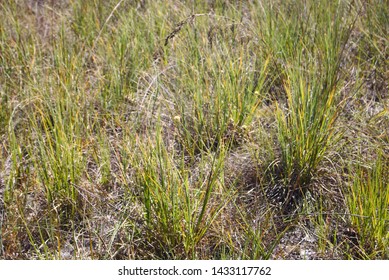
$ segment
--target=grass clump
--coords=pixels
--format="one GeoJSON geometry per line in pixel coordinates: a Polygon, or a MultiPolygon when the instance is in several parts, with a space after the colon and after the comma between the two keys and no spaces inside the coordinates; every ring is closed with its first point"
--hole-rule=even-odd
{"type": "Polygon", "coordinates": [[[139,154],[135,156],[135,164],[139,168],[136,173],[137,184],[141,189],[147,232],[146,238],[154,245],[155,254],[160,258],[196,258],[198,254],[198,245],[208,230],[212,223],[218,216],[222,207],[227,203],[229,191],[224,189],[223,182],[223,155],[224,151],[222,147],[213,155],[209,166],[205,168],[204,163],[200,162],[199,169],[196,173],[190,172],[185,166],[185,160],[181,157],[176,159],[174,153],[170,154],[161,137],[161,132],[157,130],[156,142],[140,148],[139,154]]]}
{"type": "Polygon", "coordinates": [[[363,166],[358,167],[356,171],[357,176],[354,179],[347,198],[347,203],[351,216],[351,224],[358,236],[358,241],[361,245],[357,250],[356,254],[364,258],[372,259],[379,258],[388,258],[389,222],[389,184],[387,175],[389,171],[387,158],[381,155],[370,169],[363,166]]]}
{"type": "Polygon", "coordinates": [[[273,168],[277,178],[286,188],[281,195],[286,205],[297,202],[307,190],[312,191],[311,182],[313,178],[317,176],[317,171],[328,151],[329,146],[335,144],[338,137],[336,133],[336,120],[341,108],[342,102],[339,98],[338,94],[340,87],[342,71],[341,64],[344,54],[344,49],[352,29],[352,24],[344,20],[346,7],[341,3],[334,3],[330,5],[331,12],[327,11],[329,2],[325,1],[320,1],[312,5],[299,2],[294,9],[305,11],[297,18],[291,15],[296,13],[287,14],[284,10],[273,12],[278,19],[274,33],[270,38],[270,42],[277,45],[279,52],[282,84],[286,99],[285,105],[278,102],[276,112],[280,150],[280,159],[273,168]]]}
{"type": "MultiPolygon", "coordinates": [[[[167,70],[160,79],[163,94],[167,100],[172,100],[174,104],[167,104],[170,116],[175,120],[174,124],[178,132],[177,139],[184,152],[192,158],[200,153],[217,149],[219,145],[239,142],[243,140],[245,131],[251,123],[264,97],[265,80],[269,58],[263,56],[255,43],[246,44],[238,36],[244,36],[243,32],[248,32],[240,23],[231,22],[231,28],[226,29],[223,25],[228,24],[224,18],[210,14],[200,14],[189,18],[178,25],[180,28],[175,35],[167,44],[175,58],[175,62],[167,70]],[[174,46],[170,46],[174,40],[174,46]]],[[[232,10],[230,12],[234,18],[239,16],[239,12],[232,10]]]]}

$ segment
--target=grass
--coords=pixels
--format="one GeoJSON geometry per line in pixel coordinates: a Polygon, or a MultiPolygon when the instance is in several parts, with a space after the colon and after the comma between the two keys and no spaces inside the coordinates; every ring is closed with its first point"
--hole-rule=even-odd
{"type": "Polygon", "coordinates": [[[378,254],[388,258],[388,235],[389,231],[387,206],[389,201],[388,186],[388,165],[387,160],[380,155],[376,162],[372,167],[368,169],[362,166],[357,169],[357,175],[353,182],[350,193],[347,197],[351,218],[352,225],[355,229],[360,237],[361,248],[359,253],[365,258],[370,258],[374,259],[378,254]]]}
{"type": "MultiPolygon", "coordinates": [[[[308,189],[312,179],[315,175],[327,151],[329,145],[336,143],[335,127],[337,118],[342,106],[342,101],[337,97],[341,74],[340,64],[343,58],[345,45],[352,28],[352,25],[342,19],[344,12],[343,2],[331,5],[332,11],[328,11],[327,2],[321,2],[312,7],[308,7],[308,20],[304,21],[282,14],[280,26],[276,33],[279,37],[271,39],[280,45],[280,58],[284,61],[282,66],[284,70],[282,82],[287,101],[284,108],[277,106],[276,112],[278,127],[278,136],[281,149],[281,157],[278,169],[282,172],[281,178],[288,189],[286,204],[293,196],[299,197],[308,189]],[[311,24],[316,24],[316,29],[310,30],[311,24]],[[309,22],[312,16],[315,22],[309,22]]],[[[296,9],[304,8],[297,5],[296,9]]]]}
{"type": "Polygon", "coordinates": [[[231,190],[223,190],[223,157],[222,150],[207,158],[200,161],[198,174],[191,174],[185,166],[183,158],[179,161],[174,161],[174,153],[169,152],[163,142],[160,130],[157,130],[155,146],[152,142],[147,146],[143,147],[136,157],[134,165],[139,167],[137,182],[143,194],[142,202],[144,209],[146,226],[150,229],[149,243],[157,243],[155,247],[161,251],[154,253],[163,257],[177,258],[182,254],[182,258],[196,258],[195,249],[208,230],[212,223],[218,216],[222,208],[229,200],[231,190]],[[209,166],[205,161],[210,160],[209,166]]]}
{"type": "Polygon", "coordinates": [[[389,6],[386,1],[328,1],[165,1],[85,1],[73,0],[51,1],[15,1],[0,3],[0,222],[0,258],[7,259],[388,259],[388,216],[389,206],[387,174],[389,146],[388,57],[389,6]]]}

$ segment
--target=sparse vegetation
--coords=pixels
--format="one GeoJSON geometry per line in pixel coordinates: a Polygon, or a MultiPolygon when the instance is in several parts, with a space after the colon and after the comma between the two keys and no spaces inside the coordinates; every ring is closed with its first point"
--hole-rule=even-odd
{"type": "Polygon", "coordinates": [[[0,3],[0,259],[389,259],[389,3],[385,0],[226,1],[210,0],[175,1],[79,0],[13,0],[0,3]]]}

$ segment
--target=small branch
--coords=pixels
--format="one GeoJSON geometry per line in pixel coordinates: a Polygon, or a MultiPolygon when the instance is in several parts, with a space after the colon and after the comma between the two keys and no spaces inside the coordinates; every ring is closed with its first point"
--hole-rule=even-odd
{"type": "Polygon", "coordinates": [[[192,15],[188,17],[184,20],[178,23],[172,32],[165,38],[165,42],[164,46],[168,46],[167,45],[170,39],[173,39],[182,28],[185,25],[190,22],[193,22],[196,17],[200,16],[209,15],[207,14],[192,14],[192,15]]]}

